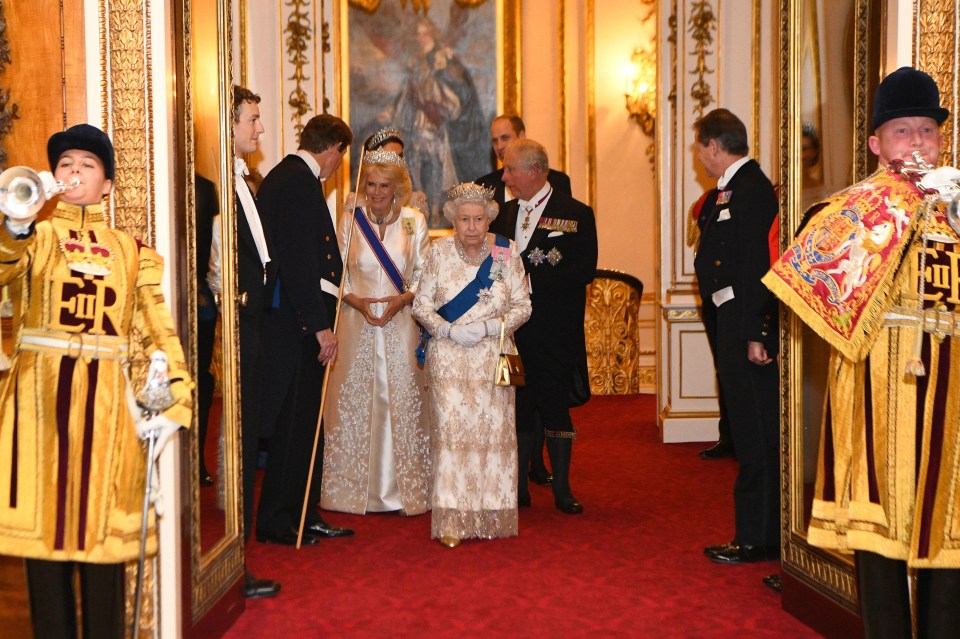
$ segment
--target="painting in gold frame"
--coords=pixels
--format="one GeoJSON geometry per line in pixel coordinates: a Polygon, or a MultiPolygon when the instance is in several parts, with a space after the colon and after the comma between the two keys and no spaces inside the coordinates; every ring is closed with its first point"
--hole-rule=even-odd
{"type": "Polygon", "coordinates": [[[400,130],[405,143],[404,153],[415,189],[425,192],[428,202],[427,222],[433,235],[449,230],[449,223],[441,216],[445,189],[459,182],[474,180],[496,168],[490,148],[489,122],[497,113],[520,113],[520,0],[433,0],[429,2],[381,2],[377,0],[340,0],[336,20],[338,31],[335,69],[342,70],[336,80],[340,111],[355,133],[350,173],[343,171],[343,193],[352,191],[359,159],[362,142],[382,127],[393,126],[400,130]]]}

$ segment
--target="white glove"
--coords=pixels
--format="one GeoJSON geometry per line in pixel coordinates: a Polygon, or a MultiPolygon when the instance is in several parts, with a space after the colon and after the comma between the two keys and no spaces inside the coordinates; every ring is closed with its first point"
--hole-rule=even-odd
{"type": "Polygon", "coordinates": [[[498,337],[500,333],[501,327],[501,321],[498,317],[493,319],[489,319],[484,322],[486,331],[485,335],[488,337],[498,337]]]}
{"type": "Polygon", "coordinates": [[[451,323],[444,321],[439,325],[436,337],[442,338],[446,338],[450,337],[451,323]]]}
{"type": "Polygon", "coordinates": [[[475,322],[465,325],[453,325],[450,329],[450,338],[462,346],[467,347],[473,346],[486,336],[486,328],[483,322],[475,322]]]}
{"type": "Polygon", "coordinates": [[[16,238],[22,235],[26,235],[30,232],[31,226],[38,216],[34,215],[33,217],[27,218],[23,221],[15,221],[11,218],[7,218],[5,221],[5,225],[12,236],[16,238]]]}
{"type": "Polygon", "coordinates": [[[150,434],[156,432],[156,439],[154,447],[154,459],[159,458],[160,454],[167,442],[174,433],[179,430],[181,426],[162,414],[146,419],[138,419],[136,423],[136,428],[137,436],[143,441],[147,441],[150,434]]]}

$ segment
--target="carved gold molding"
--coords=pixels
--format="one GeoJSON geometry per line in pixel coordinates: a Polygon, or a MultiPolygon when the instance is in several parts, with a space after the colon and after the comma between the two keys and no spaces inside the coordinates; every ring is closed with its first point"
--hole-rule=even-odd
{"type": "Polygon", "coordinates": [[[914,0],[915,39],[915,66],[930,74],[936,81],[941,91],[941,103],[949,107],[953,115],[941,127],[943,142],[941,150],[941,163],[957,166],[957,138],[956,117],[957,101],[956,84],[960,76],[958,72],[958,44],[956,38],[959,25],[956,15],[956,0],[914,0]]]}
{"type": "Polygon", "coordinates": [[[287,17],[284,29],[286,48],[289,62],[293,65],[294,71],[292,78],[295,84],[293,89],[288,97],[288,104],[292,109],[291,119],[294,123],[294,127],[298,139],[304,127],[303,117],[312,111],[308,95],[303,87],[303,82],[310,79],[306,75],[305,70],[309,63],[308,51],[313,32],[313,27],[308,10],[310,0],[288,0],[287,4],[291,9],[287,17]]]}
{"type": "Polygon", "coordinates": [[[639,345],[639,314],[641,302],[641,292],[636,287],[640,282],[629,276],[616,279],[599,275],[587,288],[587,302],[584,326],[591,393],[598,395],[633,394],[640,391],[639,345]],[[633,280],[635,284],[626,281],[633,280]]]}
{"type": "Polygon", "coordinates": [[[694,102],[693,109],[699,117],[703,115],[703,110],[713,102],[712,89],[706,79],[707,74],[713,73],[713,69],[707,68],[707,57],[713,53],[709,48],[713,43],[714,39],[713,35],[717,27],[715,15],[711,6],[706,0],[695,0],[691,5],[691,10],[688,22],[688,30],[695,44],[693,54],[696,59],[696,65],[691,74],[697,77],[690,90],[690,96],[694,102]]]}
{"type": "Polygon", "coordinates": [[[116,172],[112,197],[114,226],[150,246],[155,244],[154,158],[153,154],[152,67],[150,7],[149,0],[101,0],[100,17],[102,97],[105,129],[111,133],[116,159],[116,172]]]}
{"type": "Polygon", "coordinates": [[[699,309],[695,309],[693,310],[667,310],[665,313],[665,319],[669,322],[699,322],[701,319],[701,315],[699,309]]]}

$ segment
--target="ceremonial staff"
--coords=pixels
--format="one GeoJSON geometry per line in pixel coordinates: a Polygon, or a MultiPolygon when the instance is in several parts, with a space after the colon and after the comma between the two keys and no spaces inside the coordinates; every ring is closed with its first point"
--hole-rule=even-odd
{"type": "MultiPolygon", "coordinates": [[[[326,364],[322,383],[321,398],[313,446],[298,530],[296,546],[298,550],[301,546],[309,497],[314,469],[317,450],[321,433],[323,416],[326,399],[330,369],[332,361],[326,364]]],[[[333,327],[333,332],[336,336],[342,304],[343,292],[346,279],[347,261],[355,223],[350,223],[348,227],[346,245],[343,251],[344,258],[343,271],[338,291],[335,317],[333,327]]],[[[360,177],[366,152],[366,146],[361,144],[361,154],[358,166],[358,172],[354,194],[354,209],[358,206],[360,177]]]]}

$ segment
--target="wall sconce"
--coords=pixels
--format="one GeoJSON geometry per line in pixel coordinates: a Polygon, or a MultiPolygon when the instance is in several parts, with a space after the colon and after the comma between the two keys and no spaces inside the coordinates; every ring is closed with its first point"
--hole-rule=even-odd
{"type": "Polygon", "coordinates": [[[630,115],[647,135],[652,134],[656,117],[656,56],[654,52],[637,47],[632,55],[626,80],[626,108],[630,115]]]}

